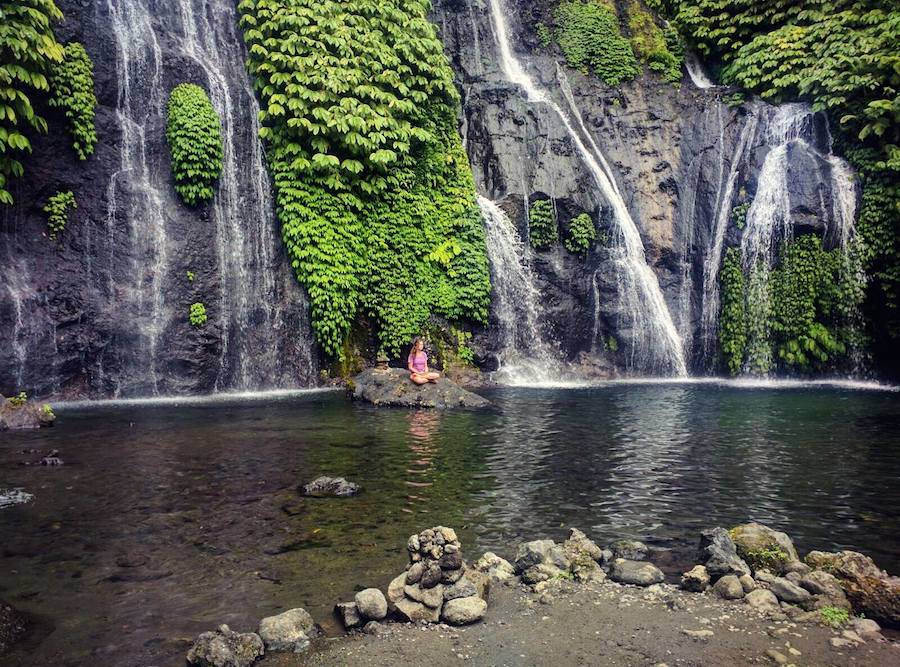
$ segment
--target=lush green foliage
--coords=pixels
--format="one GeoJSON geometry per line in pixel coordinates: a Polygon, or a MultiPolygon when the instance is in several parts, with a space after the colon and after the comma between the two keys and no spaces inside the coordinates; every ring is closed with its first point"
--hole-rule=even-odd
{"type": "Polygon", "coordinates": [[[762,569],[767,569],[777,572],[790,560],[788,554],[784,551],[775,543],[771,543],[765,547],[754,550],[750,550],[742,554],[743,559],[755,571],[762,569]]]}
{"type": "Polygon", "coordinates": [[[74,195],[71,191],[60,191],[51,196],[43,208],[48,220],[49,238],[54,241],[62,232],[66,227],[68,220],[68,213],[70,208],[75,209],[77,205],[74,195]]]}
{"type": "Polygon", "coordinates": [[[20,156],[31,151],[31,144],[23,132],[30,128],[43,132],[47,131],[46,121],[35,113],[30,97],[36,92],[46,92],[49,88],[48,75],[53,65],[63,60],[63,47],[55,40],[51,25],[63,17],[53,0],[0,0],[0,204],[12,204],[13,198],[7,187],[9,177],[20,177],[24,172],[20,156]]]}
{"type": "Polygon", "coordinates": [[[74,148],[80,160],[85,160],[93,152],[97,139],[94,120],[97,102],[94,92],[94,76],[93,63],[81,43],[74,42],[64,46],[64,56],[62,62],[54,64],[50,78],[50,97],[48,103],[51,107],[61,109],[67,118],[74,148]]]}
{"type": "Polygon", "coordinates": [[[201,302],[196,302],[190,305],[189,314],[189,320],[190,324],[196,327],[199,327],[203,325],[207,322],[207,314],[205,305],[201,302]]]}
{"type": "Polygon", "coordinates": [[[570,221],[569,226],[568,235],[564,242],[565,247],[571,252],[577,254],[585,254],[591,249],[597,237],[595,225],[591,216],[586,213],[581,213],[570,221]]]}
{"type": "Polygon", "coordinates": [[[186,270],[186,277],[189,283],[193,283],[195,279],[195,273],[192,271],[188,270],[187,272],[186,270]]]}
{"type": "Polygon", "coordinates": [[[670,44],[675,48],[680,48],[677,38],[677,33],[671,31],[667,34],[658,26],[653,16],[636,1],[629,2],[627,11],[629,31],[631,35],[630,41],[635,53],[651,70],[661,73],[668,82],[679,83],[682,75],[682,52],[677,55],[670,50],[670,44]]]}
{"type": "Polygon", "coordinates": [[[719,334],[720,351],[730,375],[739,374],[743,364],[745,347],[747,343],[744,280],[740,248],[727,248],[720,275],[721,286],[720,293],[719,334]]]}
{"type": "Polygon", "coordinates": [[[5,400],[14,408],[18,408],[27,403],[28,397],[26,392],[22,391],[17,396],[9,397],[5,400]]]}
{"type": "Polygon", "coordinates": [[[747,214],[752,203],[746,201],[733,207],[731,214],[732,221],[739,230],[743,230],[745,226],[747,214]]]}
{"type": "Polygon", "coordinates": [[[552,202],[548,199],[541,199],[533,202],[530,207],[529,214],[529,234],[531,243],[534,248],[542,250],[547,249],[557,244],[559,240],[558,228],[552,202]]]}
{"type": "Polygon", "coordinates": [[[205,91],[195,84],[182,83],[175,87],[170,94],[167,109],[167,128],[166,133],[176,190],[186,204],[192,205],[211,200],[215,194],[214,185],[221,172],[223,155],[220,120],[205,91]]]}
{"type": "Polygon", "coordinates": [[[484,236],[470,169],[456,129],[457,91],[441,44],[427,19],[428,3],[424,0],[240,0],[239,10],[250,57],[250,67],[262,104],[262,133],[276,190],[276,207],[292,266],[309,293],[314,332],[327,352],[339,356],[354,319],[363,314],[374,324],[382,351],[396,353],[421,329],[431,313],[454,319],[486,320],[490,290],[484,236]]]}
{"type": "Polygon", "coordinates": [[[545,48],[549,47],[552,43],[553,37],[550,29],[543,21],[536,24],[536,31],[540,44],[545,48]]]}
{"type": "Polygon", "coordinates": [[[640,71],[631,44],[622,36],[617,16],[613,9],[597,0],[564,0],[555,11],[555,36],[569,64],[585,73],[592,70],[610,86],[616,86],[639,75],[640,71]]]}
{"type": "Polygon", "coordinates": [[[849,613],[847,609],[828,606],[829,607],[824,607],[819,610],[821,616],[824,622],[833,627],[840,627],[846,625],[850,621],[849,613]]]}

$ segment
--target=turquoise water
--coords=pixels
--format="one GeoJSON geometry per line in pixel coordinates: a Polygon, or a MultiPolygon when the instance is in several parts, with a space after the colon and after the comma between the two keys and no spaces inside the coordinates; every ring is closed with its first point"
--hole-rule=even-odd
{"type": "Polygon", "coordinates": [[[377,409],[349,402],[336,392],[166,403],[135,403],[62,406],[56,429],[0,435],[0,488],[20,488],[35,497],[28,502],[0,509],[0,597],[32,615],[36,627],[26,643],[7,659],[14,665],[181,664],[190,638],[222,622],[252,630],[259,618],[292,606],[305,606],[329,632],[338,632],[329,609],[361,587],[385,584],[404,567],[406,536],[435,523],[457,528],[469,559],[490,548],[510,558],[517,542],[538,537],[562,537],[569,526],[577,526],[601,543],[624,536],[642,539],[655,548],[652,559],[673,575],[692,562],[700,528],[756,520],[787,530],[801,550],[851,548],[863,551],[894,573],[900,566],[900,393],[840,386],[635,382],[576,389],[497,389],[486,393],[495,407],[483,412],[432,412],[377,409]],[[363,495],[349,499],[304,499],[295,489],[320,474],[342,475],[363,485],[363,495]],[[50,468],[21,465],[41,458],[31,450],[59,449],[65,466],[50,468]]]}

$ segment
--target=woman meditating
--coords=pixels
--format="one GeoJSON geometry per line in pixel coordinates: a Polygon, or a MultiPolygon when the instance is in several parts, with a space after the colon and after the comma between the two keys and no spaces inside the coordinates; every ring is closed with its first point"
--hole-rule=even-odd
{"type": "Polygon", "coordinates": [[[408,357],[408,368],[412,382],[418,385],[422,385],[430,382],[437,383],[441,373],[434,371],[429,371],[427,361],[428,358],[424,348],[425,347],[424,340],[420,337],[416,337],[413,342],[413,345],[408,357]]]}

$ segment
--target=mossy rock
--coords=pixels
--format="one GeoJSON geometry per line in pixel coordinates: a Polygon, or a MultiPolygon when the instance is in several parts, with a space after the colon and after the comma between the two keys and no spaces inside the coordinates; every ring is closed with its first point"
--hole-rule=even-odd
{"type": "Polygon", "coordinates": [[[788,563],[798,561],[799,557],[791,539],[787,534],[757,523],[740,524],[730,530],[729,534],[735,544],[739,556],[755,571],[763,569],[767,569],[781,574],[788,563]]]}

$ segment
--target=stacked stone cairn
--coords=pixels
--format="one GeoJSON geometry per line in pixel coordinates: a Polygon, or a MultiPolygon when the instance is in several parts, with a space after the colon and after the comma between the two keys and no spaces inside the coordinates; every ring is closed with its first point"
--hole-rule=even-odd
{"type": "Polygon", "coordinates": [[[479,571],[469,567],[463,559],[461,546],[455,531],[451,528],[439,526],[422,531],[410,537],[407,545],[409,563],[405,571],[396,577],[388,586],[388,600],[397,617],[404,621],[430,623],[442,621],[452,625],[466,625],[480,620],[486,614],[490,587],[490,577],[479,571]]]}
{"type": "Polygon", "coordinates": [[[698,555],[700,563],[681,576],[681,587],[687,591],[702,592],[709,590],[718,597],[729,600],[740,600],[768,616],[802,622],[823,621],[822,609],[844,610],[865,616],[854,623],[855,630],[844,631],[845,637],[834,639],[844,645],[860,643],[866,635],[877,635],[880,630],[877,621],[896,627],[900,626],[900,577],[892,577],[877,568],[870,558],[851,550],[838,553],[811,552],[802,561],[789,535],[758,523],[747,523],[727,530],[720,526],[702,531],[698,555]]]}

